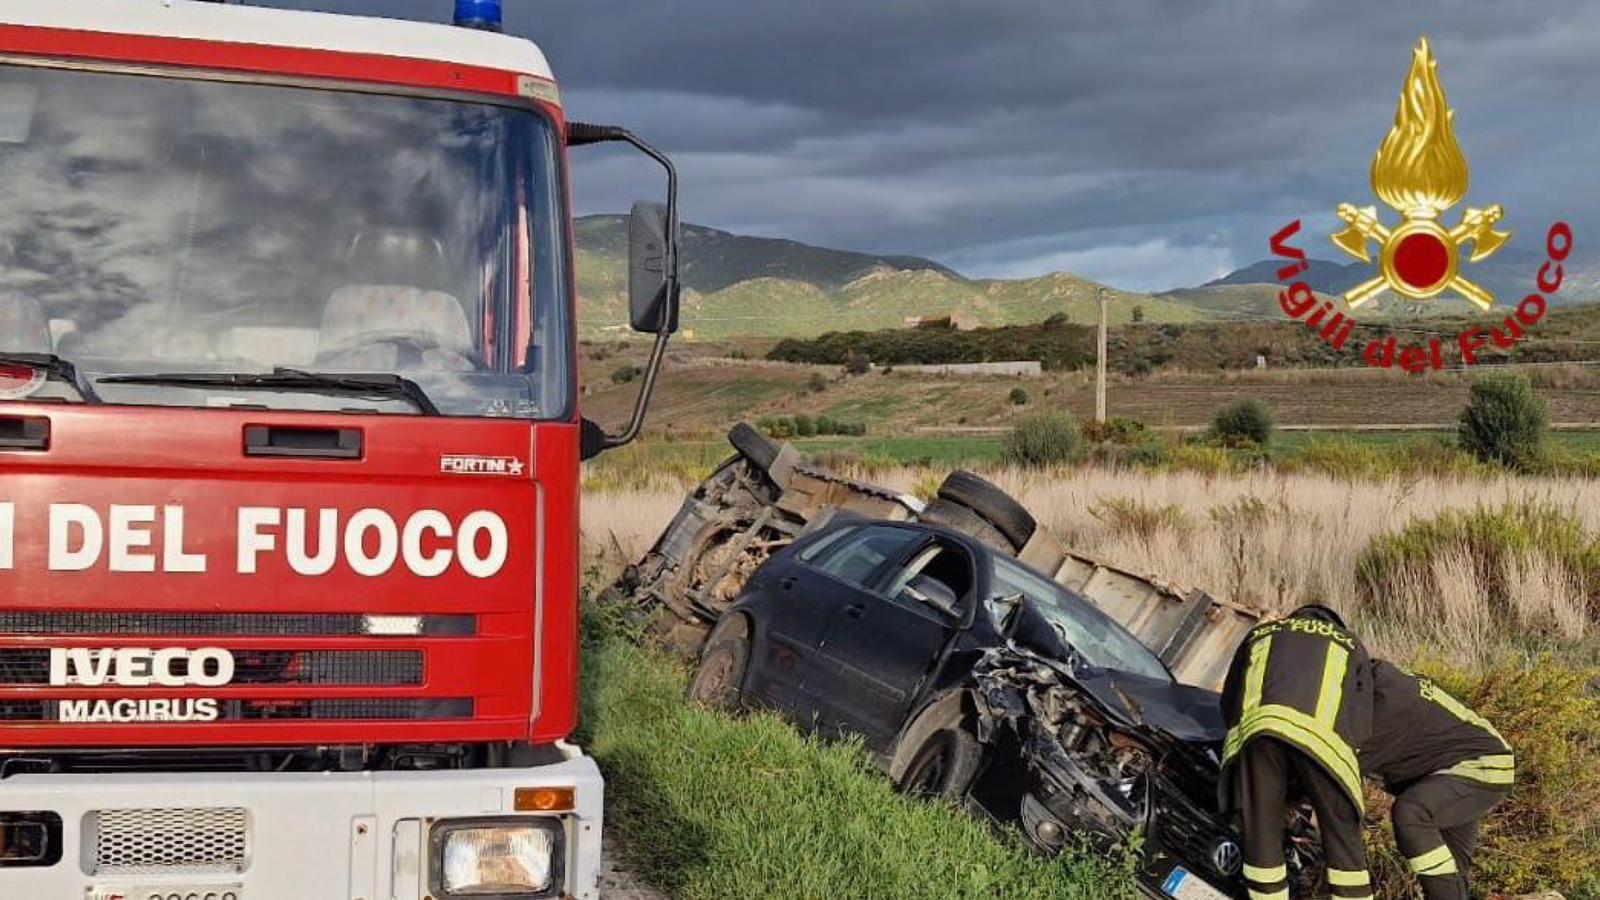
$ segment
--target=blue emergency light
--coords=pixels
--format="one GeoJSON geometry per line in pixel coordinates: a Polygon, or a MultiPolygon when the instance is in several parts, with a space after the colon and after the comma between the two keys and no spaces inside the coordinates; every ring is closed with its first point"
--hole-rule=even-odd
{"type": "Polygon", "coordinates": [[[458,26],[498,32],[502,30],[503,13],[501,0],[457,0],[454,23],[458,26]]]}

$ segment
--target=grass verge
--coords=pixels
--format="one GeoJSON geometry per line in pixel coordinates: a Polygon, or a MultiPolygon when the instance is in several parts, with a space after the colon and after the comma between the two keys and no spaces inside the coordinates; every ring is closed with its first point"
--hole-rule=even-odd
{"type": "Polygon", "coordinates": [[[918,802],[896,794],[855,744],[825,744],[806,738],[774,716],[758,715],[738,720],[693,707],[684,700],[686,674],[680,665],[656,652],[636,645],[590,613],[585,625],[583,739],[607,778],[606,815],[624,836],[623,847],[611,846],[641,878],[679,898],[952,898],[1006,897],[1112,900],[1134,897],[1125,865],[1086,854],[1043,860],[997,840],[985,827],[952,806],[918,802]]]}

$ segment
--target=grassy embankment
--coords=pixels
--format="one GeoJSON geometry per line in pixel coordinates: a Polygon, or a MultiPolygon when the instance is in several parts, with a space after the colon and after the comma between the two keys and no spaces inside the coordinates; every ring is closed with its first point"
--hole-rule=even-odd
{"type": "Polygon", "coordinates": [[[678,898],[965,898],[998,897],[1110,900],[1131,896],[1128,877],[1114,862],[1084,854],[1046,861],[995,839],[986,828],[953,806],[915,801],[894,793],[885,779],[869,768],[864,750],[849,744],[825,745],[802,736],[772,715],[737,720],[693,707],[684,700],[686,673],[679,663],[629,640],[622,628],[591,609],[585,625],[583,739],[607,777],[607,816],[624,838],[606,852],[618,852],[638,876],[678,898]]]}

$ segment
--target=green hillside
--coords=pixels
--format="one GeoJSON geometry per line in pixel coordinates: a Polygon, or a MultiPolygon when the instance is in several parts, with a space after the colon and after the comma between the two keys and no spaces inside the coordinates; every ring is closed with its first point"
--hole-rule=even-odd
{"type": "MultiPolygon", "coordinates": [[[[807,337],[838,330],[871,330],[903,327],[907,317],[956,315],[979,327],[1036,323],[1057,315],[1086,325],[1097,318],[1097,283],[1064,272],[1020,280],[974,280],[920,257],[880,256],[812,247],[792,241],[746,237],[686,224],[682,248],[685,285],[683,327],[706,339],[738,336],[807,337]]],[[[623,217],[605,216],[578,220],[577,274],[582,334],[591,337],[615,330],[626,321],[626,231],[623,217]]],[[[1138,316],[1149,323],[1182,323],[1207,318],[1207,313],[1170,299],[1110,290],[1110,321],[1123,325],[1138,316]]]]}

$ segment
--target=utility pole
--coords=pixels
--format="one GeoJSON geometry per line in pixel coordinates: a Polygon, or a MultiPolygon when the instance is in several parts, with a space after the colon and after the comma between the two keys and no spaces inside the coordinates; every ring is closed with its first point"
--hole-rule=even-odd
{"type": "Polygon", "coordinates": [[[1103,287],[1098,287],[1097,292],[1099,311],[1099,321],[1097,342],[1096,391],[1096,404],[1095,421],[1100,424],[1106,421],[1107,334],[1108,320],[1107,290],[1103,287]]]}

